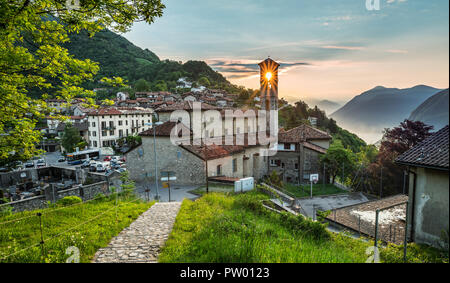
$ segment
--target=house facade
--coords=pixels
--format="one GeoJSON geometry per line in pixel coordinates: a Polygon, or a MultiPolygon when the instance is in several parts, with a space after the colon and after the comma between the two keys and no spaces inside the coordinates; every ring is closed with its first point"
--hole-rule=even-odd
{"type": "Polygon", "coordinates": [[[152,118],[153,110],[136,107],[129,108],[127,107],[102,107],[104,108],[95,109],[88,113],[88,133],[89,147],[94,148],[113,147],[119,139],[132,135],[136,135],[151,128],[147,124],[152,122],[152,118]]]}
{"type": "Polygon", "coordinates": [[[440,248],[448,244],[449,218],[449,125],[442,129],[414,147],[404,153],[396,159],[396,163],[402,165],[407,166],[409,175],[409,216],[408,223],[410,239],[415,242],[429,244],[440,248]],[[447,238],[445,244],[445,233],[447,238]]]}
{"type": "Polygon", "coordinates": [[[324,179],[323,170],[320,165],[320,156],[325,154],[330,145],[332,138],[328,133],[322,131],[306,125],[302,125],[288,131],[281,131],[278,136],[277,154],[270,158],[268,172],[276,171],[282,178],[283,182],[292,183],[308,183],[310,174],[319,174],[320,181],[324,179]]]}

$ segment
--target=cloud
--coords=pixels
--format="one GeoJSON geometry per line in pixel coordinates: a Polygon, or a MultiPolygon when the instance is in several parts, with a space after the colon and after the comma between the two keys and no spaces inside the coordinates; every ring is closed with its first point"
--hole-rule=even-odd
{"type": "Polygon", "coordinates": [[[327,46],[323,46],[320,48],[329,49],[347,50],[351,51],[358,50],[364,50],[365,48],[366,47],[358,46],[347,46],[329,45],[325,45],[327,46]]]}
{"type": "MultiPolygon", "coordinates": [[[[251,78],[249,77],[259,76],[259,68],[258,64],[262,60],[240,60],[218,59],[211,59],[206,61],[212,68],[219,72],[223,74],[228,78],[232,79],[251,78]]],[[[308,66],[312,64],[305,62],[279,62],[281,66],[280,65],[279,75],[284,74],[293,69],[300,66],[308,66]]]]}

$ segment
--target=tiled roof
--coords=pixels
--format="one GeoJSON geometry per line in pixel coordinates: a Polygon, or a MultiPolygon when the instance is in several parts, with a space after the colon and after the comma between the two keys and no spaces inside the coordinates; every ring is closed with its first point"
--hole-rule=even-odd
{"type": "Polygon", "coordinates": [[[279,143],[297,143],[310,140],[330,140],[333,138],[329,134],[325,132],[304,124],[288,131],[279,132],[279,143]]]}
{"type": "Polygon", "coordinates": [[[195,141],[190,145],[181,145],[179,146],[192,153],[203,160],[212,160],[233,155],[234,154],[242,152],[249,148],[260,146],[257,139],[255,144],[249,142],[249,137],[246,133],[245,135],[241,135],[224,137],[220,137],[217,143],[221,144],[220,143],[220,139],[222,139],[222,145],[215,145],[217,144],[209,145],[205,145],[203,142],[202,145],[194,145],[195,141]],[[226,137],[233,140],[232,145],[226,145],[226,137]],[[241,140],[240,137],[244,138],[241,140]],[[239,143],[238,141],[243,141],[239,143]]]}
{"type": "Polygon", "coordinates": [[[449,127],[448,125],[432,135],[417,145],[407,151],[401,155],[395,161],[400,164],[409,165],[420,167],[432,167],[432,168],[448,170],[449,168],[449,127]]]}
{"type": "Polygon", "coordinates": [[[94,116],[113,115],[136,114],[150,114],[154,112],[151,110],[140,107],[100,107],[102,108],[95,109],[88,113],[89,116],[94,116]]]}
{"type": "MultiPolygon", "coordinates": [[[[170,137],[172,132],[172,130],[175,126],[179,127],[177,128],[178,132],[179,136],[181,136],[182,130],[185,129],[189,131],[189,133],[192,133],[189,128],[180,122],[175,122],[169,121],[155,127],[156,133],[155,131],[155,136],[164,137],[170,137]]],[[[153,137],[154,135],[153,128],[138,134],[141,136],[146,136],[153,137]]]]}
{"type": "MultiPolygon", "coordinates": [[[[167,106],[158,108],[155,112],[170,112],[180,110],[184,110],[189,111],[193,110],[193,102],[189,101],[181,101],[167,106]]],[[[216,107],[205,103],[201,103],[201,109],[204,110],[215,110],[220,109],[216,107]]]]}
{"type": "Polygon", "coordinates": [[[324,154],[326,154],[327,151],[328,150],[317,145],[307,142],[304,142],[302,143],[304,147],[317,152],[324,154]]]}

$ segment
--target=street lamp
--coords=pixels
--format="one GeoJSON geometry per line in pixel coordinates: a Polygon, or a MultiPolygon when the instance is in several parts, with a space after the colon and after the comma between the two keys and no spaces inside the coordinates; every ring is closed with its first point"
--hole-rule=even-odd
{"type": "Polygon", "coordinates": [[[154,150],[155,168],[155,178],[156,194],[155,199],[158,200],[159,200],[158,177],[157,168],[157,163],[156,144],[156,133],[155,126],[158,126],[164,123],[158,122],[154,122],[153,124],[153,120],[159,120],[157,113],[153,113],[152,116],[152,123],[146,123],[143,125],[147,126],[151,126],[153,130],[154,140],[154,150]]]}

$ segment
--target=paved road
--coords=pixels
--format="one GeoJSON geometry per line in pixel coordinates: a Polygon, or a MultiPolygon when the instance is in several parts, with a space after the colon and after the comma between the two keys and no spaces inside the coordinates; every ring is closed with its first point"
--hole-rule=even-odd
{"type": "Polygon", "coordinates": [[[94,257],[93,263],[156,263],[161,249],[168,237],[171,231],[181,205],[181,202],[172,202],[170,203],[157,203],[144,213],[127,228],[124,229],[119,235],[112,239],[108,247],[99,249],[94,257]]]}
{"type": "MultiPolygon", "coordinates": [[[[195,189],[199,186],[183,186],[171,185],[170,196],[170,201],[176,201],[180,202],[186,199],[195,199],[199,197],[188,192],[195,189]]],[[[137,183],[136,186],[138,192],[142,197],[143,199],[147,199],[147,193],[144,191],[150,187],[150,193],[149,195],[150,199],[155,199],[157,194],[156,185],[153,183],[137,183]]],[[[161,202],[169,202],[169,189],[165,188],[162,188],[162,184],[158,184],[158,193],[161,202]]]]}
{"type": "Polygon", "coordinates": [[[297,204],[299,204],[308,215],[309,217],[313,217],[313,207],[315,204],[316,210],[326,211],[347,206],[362,203],[370,201],[366,196],[361,193],[348,193],[350,194],[345,194],[329,196],[308,198],[301,199],[297,199],[297,204]]]}

